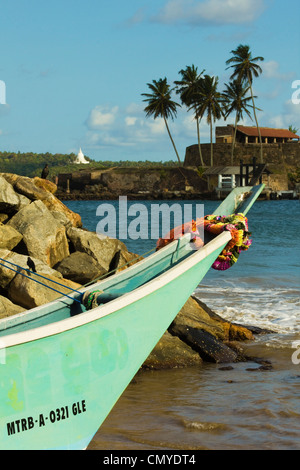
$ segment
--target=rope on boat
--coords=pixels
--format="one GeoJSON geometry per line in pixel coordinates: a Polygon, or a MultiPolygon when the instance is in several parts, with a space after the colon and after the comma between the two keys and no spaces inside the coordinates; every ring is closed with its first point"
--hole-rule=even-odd
{"type": "MultiPolygon", "coordinates": [[[[56,289],[45,284],[23,273],[19,270],[16,270],[11,267],[4,265],[6,264],[0,263],[0,266],[2,266],[23,276],[45,287],[58,293],[62,296],[68,297],[69,298],[81,304],[81,300],[79,300],[61,292],[56,289]]],[[[74,291],[82,296],[82,293],[71,288],[58,283],[56,283],[64,287],[74,291]]],[[[36,274],[29,270],[20,266],[18,268],[27,271],[31,273],[36,274]]],[[[52,280],[53,279],[47,279],[55,283],[57,282],[52,280]]]]}
{"type": "MultiPolygon", "coordinates": [[[[40,274],[18,265],[9,261],[5,259],[0,258],[0,261],[10,264],[18,268],[26,271],[29,272],[29,273],[42,278],[46,280],[54,283],[65,288],[66,286],[52,279],[46,277],[40,274]]],[[[81,294],[81,292],[77,290],[70,287],[68,287],[69,290],[81,294]]],[[[6,268],[10,269],[9,267],[6,268]]],[[[34,280],[33,278],[32,280],[34,280]]]]}
{"type": "Polygon", "coordinates": [[[103,294],[103,291],[101,290],[94,290],[96,291],[87,292],[83,295],[82,302],[82,303],[86,309],[86,310],[90,310],[99,306],[98,299],[99,295],[103,294]]]}
{"type": "MultiPolygon", "coordinates": [[[[45,287],[73,300],[81,304],[82,303],[83,293],[75,289],[66,286],[52,279],[50,279],[42,275],[16,264],[9,261],[5,259],[0,258],[0,261],[7,263],[16,267],[18,269],[13,269],[13,268],[2,263],[0,265],[35,282],[45,287]],[[80,294],[81,299],[79,300],[61,292],[60,291],[41,282],[31,277],[32,274],[46,280],[68,289],[73,292],[80,294]],[[23,270],[30,273],[30,276],[23,273],[19,270],[23,270]]],[[[123,265],[112,270],[82,286],[83,287],[89,286],[102,279],[114,273],[119,269],[123,268],[142,257],[144,257],[154,251],[156,249],[155,247],[150,250],[139,256],[129,261],[123,265]]],[[[89,298],[88,307],[91,308],[95,307],[96,298],[94,294],[99,294],[100,291],[93,291],[91,296],[89,298]]],[[[103,291],[100,292],[103,293],[103,291]]]]}

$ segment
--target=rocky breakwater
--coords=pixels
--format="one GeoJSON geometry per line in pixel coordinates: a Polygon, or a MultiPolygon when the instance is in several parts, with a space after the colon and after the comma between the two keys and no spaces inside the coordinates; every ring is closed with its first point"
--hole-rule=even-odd
{"type": "MultiPolygon", "coordinates": [[[[81,217],[67,208],[60,200],[55,197],[56,187],[52,182],[38,178],[32,179],[12,174],[1,173],[0,178],[0,319],[10,316],[53,300],[61,295],[46,286],[52,286],[51,279],[58,281],[66,287],[58,287],[65,294],[108,273],[113,265],[116,270],[124,269],[124,265],[129,266],[140,258],[128,251],[124,243],[86,230],[82,226],[81,217]],[[33,274],[27,273],[29,257],[33,261],[36,271],[48,279],[42,281],[45,286],[32,281],[33,274]],[[20,272],[28,276],[21,276],[20,272]]],[[[182,309],[145,362],[143,367],[152,369],[191,366],[205,361],[218,362],[233,362],[245,359],[241,349],[242,341],[254,339],[251,329],[227,322],[218,316],[196,298],[191,297],[182,309]]]]}
{"type": "Polygon", "coordinates": [[[0,175],[0,309],[0,318],[38,306],[58,298],[60,294],[46,287],[55,287],[51,280],[55,280],[66,287],[57,288],[65,294],[107,273],[116,253],[120,253],[117,268],[136,259],[136,255],[129,253],[125,245],[118,240],[101,237],[82,228],[81,216],[71,211],[59,200],[55,197],[56,185],[46,180],[36,178],[32,179],[12,174],[4,174],[0,175]],[[37,283],[32,280],[33,276],[28,273],[28,257],[33,261],[37,273],[50,280],[38,279],[46,286],[37,283]],[[17,274],[20,269],[27,277],[17,274]]]}

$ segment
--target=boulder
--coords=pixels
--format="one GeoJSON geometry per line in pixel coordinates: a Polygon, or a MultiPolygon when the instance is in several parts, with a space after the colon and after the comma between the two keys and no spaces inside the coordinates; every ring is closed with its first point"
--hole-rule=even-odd
{"type": "Polygon", "coordinates": [[[119,272],[125,269],[126,269],[132,265],[143,259],[142,256],[137,255],[126,250],[121,250],[120,252],[120,256],[118,257],[118,261],[116,266],[113,266],[113,265],[112,261],[109,268],[109,271],[116,269],[116,272],[119,272]]]}
{"type": "MultiPolygon", "coordinates": [[[[21,268],[29,269],[27,265],[28,256],[20,254],[4,249],[0,249],[0,263],[5,264],[8,268],[3,267],[5,266],[0,265],[0,286],[5,289],[12,280],[16,275],[16,271],[21,268]],[[14,265],[5,262],[5,260],[9,261],[10,263],[14,263],[14,265]]],[[[46,277],[51,276],[55,277],[58,280],[62,278],[62,274],[49,267],[48,265],[43,263],[40,259],[32,258],[38,272],[46,277]]]]}
{"type": "Polygon", "coordinates": [[[195,296],[192,296],[190,302],[196,302],[195,311],[202,312],[201,315],[205,315],[206,321],[207,323],[207,318],[209,318],[212,325],[214,325],[212,332],[215,336],[224,341],[245,341],[254,339],[253,333],[250,328],[244,325],[235,324],[224,319],[214,312],[208,306],[195,296]]]}
{"type": "Polygon", "coordinates": [[[144,363],[142,368],[151,369],[157,369],[176,368],[201,365],[202,361],[200,355],[184,342],[177,337],[172,335],[168,332],[165,333],[157,344],[144,363]]]}
{"type": "Polygon", "coordinates": [[[38,200],[21,209],[7,224],[14,228],[23,235],[23,240],[26,246],[29,255],[41,260],[51,267],[69,255],[69,249],[65,227],[60,225],[43,203],[42,201],[38,200]]]}
{"type": "Polygon", "coordinates": [[[20,200],[19,196],[14,190],[12,186],[9,182],[5,181],[7,180],[1,176],[0,177],[0,212],[3,212],[8,214],[16,212],[18,209],[20,204],[20,200]]]}
{"type": "Polygon", "coordinates": [[[16,192],[28,198],[32,201],[39,200],[43,200],[47,198],[48,196],[48,191],[42,187],[39,187],[35,185],[33,180],[31,178],[23,176],[19,176],[16,180],[13,186],[16,192]]]}
{"type": "Polygon", "coordinates": [[[223,363],[235,362],[238,358],[238,354],[225,344],[216,338],[215,336],[200,328],[194,328],[182,325],[176,325],[172,327],[173,334],[175,334],[183,341],[196,351],[197,351],[202,359],[208,362],[223,363]]]}
{"type": "Polygon", "coordinates": [[[188,300],[176,317],[168,329],[168,330],[155,347],[143,365],[146,368],[153,368],[180,367],[200,364],[202,360],[207,362],[220,363],[236,362],[245,359],[242,348],[237,347],[236,342],[253,339],[253,334],[249,329],[241,325],[235,325],[223,319],[197,298],[192,296],[188,300]],[[172,361],[172,350],[174,350],[174,361],[172,361]]]}
{"type": "Polygon", "coordinates": [[[245,327],[233,324],[225,320],[218,315],[196,297],[192,296],[188,300],[175,319],[170,328],[172,333],[174,328],[186,327],[197,328],[207,332],[214,336],[217,339],[223,341],[234,341],[253,340],[254,338],[252,332],[245,327]]]}
{"type": "Polygon", "coordinates": [[[6,222],[9,218],[9,217],[8,215],[4,213],[0,213],[0,223],[2,224],[6,222]]]}
{"type": "Polygon", "coordinates": [[[103,238],[99,237],[96,233],[87,231],[82,229],[72,227],[67,230],[67,235],[73,246],[75,250],[86,253],[95,259],[98,264],[105,270],[108,271],[112,259],[117,251],[120,250],[127,252],[127,248],[123,243],[116,239],[112,239],[107,237],[103,238]]]}
{"type": "Polygon", "coordinates": [[[41,188],[53,194],[57,191],[57,185],[49,180],[37,177],[34,177],[33,180],[34,185],[39,188],[41,188]]]}
{"type": "Polygon", "coordinates": [[[0,227],[0,249],[6,249],[11,250],[22,240],[23,236],[17,230],[10,226],[1,224],[0,227]]]}
{"type": "MultiPolygon", "coordinates": [[[[16,192],[19,199],[18,205],[18,209],[28,204],[32,201],[41,200],[51,212],[59,212],[64,215],[65,226],[69,221],[73,227],[82,227],[82,223],[80,215],[72,211],[68,208],[60,201],[54,195],[58,187],[53,183],[51,181],[36,177],[32,179],[31,178],[7,173],[0,174],[7,183],[11,185],[16,192]]],[[[0,209],[1,211],[1,204],[0,209]]]]}
{"type": "Polygon", "coordinates": [[[82,284],[86,284],[91,281],[105,274],[107,271],[97,264],[96,260],[91,256],[86,253],[82,252],[74,252],[55,266],[55,269],[61,273],[64,278],[82,284]]]}
{"type": "MultiPolygon", "coordinates": [[[[32,274],[28,277],[25,277],[18,273],[11,282],[8,289],[8,296],[11,301],[25,308],[30,309],[44,304],[54,300],[66,294],[69,295],[72,289],[78,290],[81,286],[80,285],[71,281],[64,279],[59,280],[53,276],[47,276],[48,279],[40,279],[32,274]],[[44,285],[34,282],[33,278],[41,281],[44,285]],[[50,280],[58,282],[63,285],[58,285],[50,280]],[[50,288],[56,289],[59,293],[51,289],[50,288]]],[[[26,276],[29,274],[21,270],[26,276]]]]}
{"type": "Polygon", "coordinates": [[[22,312],[26,310],[24,308],[14,304],[8,299],[6,297],[0,296],[0,319],[2,319],[22,312]]]}
{"type": "Polygon", "coordinates": [[[82,224],[81,216],[78,214],[72,211],[51,193],[48,193],[47,199],[43,199],[44,204],[55,217],[55,218],[59,218],[62,223],[67,227],[71,225],[71,226],[81,228],[82,224]],[[53,214],[57,213],[58,215],[53,214]]]}

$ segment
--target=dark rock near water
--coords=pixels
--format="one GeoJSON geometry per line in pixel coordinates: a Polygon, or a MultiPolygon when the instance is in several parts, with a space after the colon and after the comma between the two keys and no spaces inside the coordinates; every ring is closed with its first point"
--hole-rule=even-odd
{"type": "MultiPolygon", "coordinates": [[[[168,357],[168,350],[170,341],[169,336],[169,332],[175,338],[180,339],[181,343],[181,355],[183,350],[186,351],[187,357],[182,356],[180,363],[186,362],[186,366],[199,364],[199,360],[216,363],[224,363],[242,361],[246,360],[242,348],[238,345],[245,340],[253,340],[253,336],[251,332],[242,326],[233,325],[219,316],[196,297],[190,297],[170,326],[167,333],[163,336],[146,361],[146,367],[158,368],[158,358],[168,357]],[[193,356],[187,355],[193,352],[193,356]]],[[[162,366],[165,366],[164,361],[161,361],[162,366]]],[[[172,363],[169,359],[167,363],[172,363]]]]}
{"type": "Polygon", "coordinates": [[[179,327],[178,325],[172,328],[173,333],[175,334],[182,340],[187,344],[194,350],[197,351],[202,359],[208,362],[221,363],[235,362],[237,358],[237,354],[231,349],[223,343],[210,333],[206,331],[199,328],[183,327],[179,327]]]}
{"type": "Polygon", "coordinates": [[[147,369],[159,369],[180,368],[200,365],[202,362],[200,355],[179,338],[170,334],[169,332],[166,332],[157,344],[142,366],[147,369]]]}

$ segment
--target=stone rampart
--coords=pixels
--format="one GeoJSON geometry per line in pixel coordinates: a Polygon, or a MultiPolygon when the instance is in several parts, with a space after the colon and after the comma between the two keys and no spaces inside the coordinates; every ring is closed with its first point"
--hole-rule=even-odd
{"type": "MultiPolygon", "coordinates": [[[[293,168],[300,166],[300,144],[292,142],[292,143],[263,144],[263,159],[264,163],[269,163],[273,165],[284,165],[286,169],[293,168]]],[[[239,165],[241,158],[246,163],[251,163],[254,156],[259,164],[260,160],[260,144],[241,144],[237,143],[235,147],[233,165],[239,165]]],[[[231,164],[231,144],[221,143],[215,143],[213,146],[213,162],[214,166],[229,165],[231,164]]],[[[200,162],[198,144],[186,147],[186,152],[184,166],[187,167],[200,166],[200,162]]],[[[201,147],[203,158],[205,165],[210,166],[210,160],[211,144],[201,144],[201,147]]]]}

